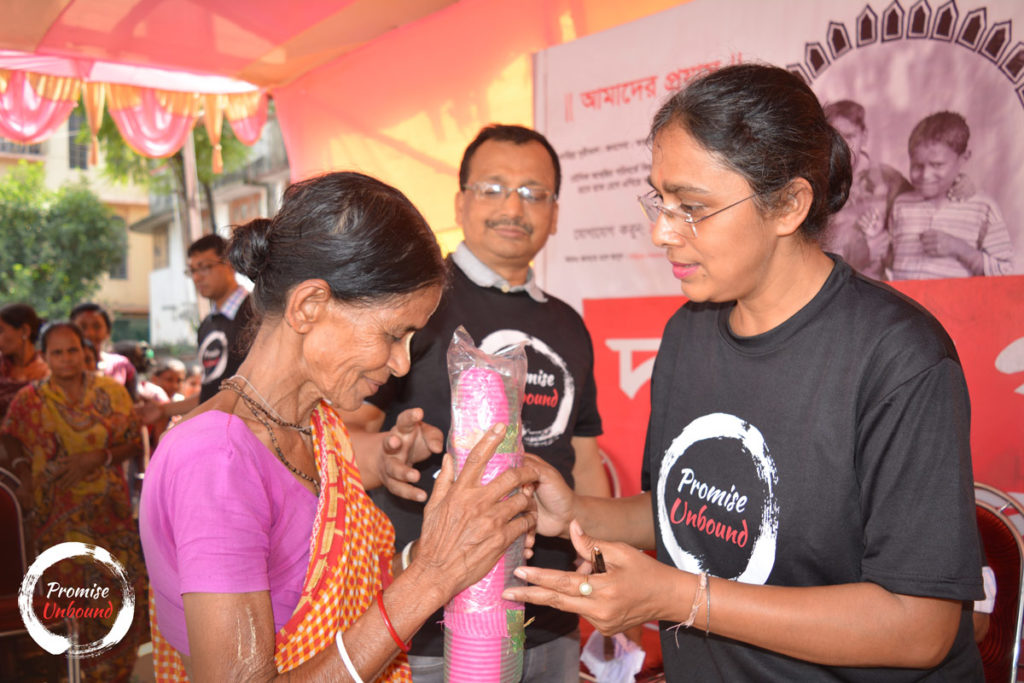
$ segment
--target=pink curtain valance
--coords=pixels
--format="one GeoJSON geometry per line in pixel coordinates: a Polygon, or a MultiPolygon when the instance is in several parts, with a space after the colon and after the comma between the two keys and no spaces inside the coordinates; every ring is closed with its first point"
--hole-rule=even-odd
{"type": "Polygon", "coordinates": [[[267,93],[260,90],[222,94],[161,90],[138,86],[92,81],[87,78],[59,75],[69,72],[66,64],[61,71],[49,65],[50,74],[19,70],[18,53],[5,52],[0,58],[0,65],[15,68],[0,68],[0,136],[24,144],[35,144],[50,136],[66,121],[81,96],[83,101],[92,138],[90,164],[99,162],[98,132],[106,106],[122,135],[131,148],[146,157],[161,158],[177,153],[201,114],[214,147],[213,169],[216,174],[223,170],[220,142],[223,117],[227,118],[236,136],[247,146],[258,141],[267,117],[267,93]]]}
{"type": "Polygon", "coordinates": [[[78,79],[18,71],[0,70],[0,136],[22,144],[34,144],[47,138],[66,121],[78,100],[81,83],[78,79]]]}
{"type": "Polygon", "coordinates": [[[268,100],[264,93],[258,91],[252,93],[234,94],[226,96],[228,102],[225,115],[229,122],[236,137],[245,144],[251,146],[259,139],[268,114],[268,100]]]}
{"type": "Polygon", "coordinates": [[[138,153],[147,157],[160,158],[171,156],[182,147],[200,112],[201,99],[196,93],[176,93],[116,84],[108,84],[109,101],[108,110],[127,144],[138,153]]]}

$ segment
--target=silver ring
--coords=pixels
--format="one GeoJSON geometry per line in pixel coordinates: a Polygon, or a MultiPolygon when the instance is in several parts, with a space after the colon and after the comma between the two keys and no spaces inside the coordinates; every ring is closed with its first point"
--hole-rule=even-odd
{"type": "Polygon", "coordinates": [[[585,581],[579,585],[578,589],[580,594],[584,596],[588,596],[592,594],[593,590],[592,586],[589,582],[585,581]]]}

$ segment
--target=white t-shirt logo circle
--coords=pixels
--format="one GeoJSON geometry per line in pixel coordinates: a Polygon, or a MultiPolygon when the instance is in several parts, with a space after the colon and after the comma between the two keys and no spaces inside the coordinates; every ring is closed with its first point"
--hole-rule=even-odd
{"type": "MultiPolygon", "coordinates": [[[[528,342],[528,349],[542,356],[551,363],[559,377],[563,392],[559,399],[554,417],[548,425],[539,424],[523,425],[523,442],[525,446],[537,447],[550,445],[566,432],[575,399],[575,382],[564,359],[543,341],[518,330],[503,329],[492,332],[480,342],[479,348],[486,353],[494,354],[501,350],[523,342],[528,342]]],[[[535,371],[527,368],[528,374],[535,371]]]]}
{"type": "Polygon", "coordinates": [[[197,355],[204,369],[203,383],[207,384],[221,378],[227,366],[229,358],[229,343],[226,333],[221,330],[215,330],[205,337],[201,346],[198,350],[197,355]],[[207,366],[208,356],[217,360],[212,367],[207,366]]]}
{"type": "MultiPolygon", "coordinates": [[[[730,439],[739,442],[743,454],[750,458],[754,473],[765,491],[759,515],[758,530],[745,565],[735,579],[741,582],[756,584],[765,583],[774,565],[778,530],[779,510],[776,495],[777,471],[761,432],[751,424],[733,415],[722,413],[714,413],[699,417],[686,426],[667,449],[659,474],[656,491],[659,528],[663,544],[674,564],[681,569],[692,572],[706,570],[700,557],[684,549],[677,539],[669,505],[670,496],[675,492],[668,490],[668,482],[671,475],[685,469],[688,473],[687,452],[696,445],[707,440],[730,439]]],[[[714,499],[721,492],[702,489],[709,499],[714,499]]],[[[716,530],[722,537],[720,525],[716,530]]],[[[715,514],[709,509],[709,515],[715,514]]]]}

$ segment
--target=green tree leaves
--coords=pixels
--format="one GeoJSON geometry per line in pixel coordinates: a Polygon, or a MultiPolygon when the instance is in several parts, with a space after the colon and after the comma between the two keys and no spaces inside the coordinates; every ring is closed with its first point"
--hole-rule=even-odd
{"type": "Polygon", "coordinates": [[[65,317],[73,305],[92,296],[98,288],[101,277],[124,258],[126,239],[124,223],[84,184],[67,185],[55,191],[45,188],[43,166],[22,162],[0,180],[0,287],[4,302],[24,302],[32,305],[40,316],[50,318],[65,317]]]}
{"type": "MultiPolygon", "coordinates": [[[[130,182],[149,188],[152,193],[165,195],[175,193],[184,196],[184,167],[181,150],[166,159],[151,159],[138,154],[125,142],[112,118],[105,112],[98,135],[104,158],[103,175],[116,183],[130,182]]],[[[221,177],[243,169],[250,160],[251,148],[239,141],[226,120],[222,128],[221,143],[224,175],[214,174],[212,170],[213,147],[201,118],[193,130],[197,178],[207,200],[212,201],[212,188],[221,177]]],[[[84,127],[79,131],[78,142],[88,145],[89,139],[88,128],[84,127]]],[[[209,229],[212,233],[215,227],[211,224],[209,229]]]]}

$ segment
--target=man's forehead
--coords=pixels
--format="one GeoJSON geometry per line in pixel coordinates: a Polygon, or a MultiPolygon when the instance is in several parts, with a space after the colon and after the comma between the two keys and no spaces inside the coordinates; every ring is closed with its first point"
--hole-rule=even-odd
{"type": "Polygon", "coordinates": [[[196,252],[188,257],[189,262],[195,262],[216,261],[220,260],[215,250],[208,250],[204,251],[196,252]]]}
{"type": "Polygon", "coordinates": [[[525,175],[539,181],[547,177],[553,182],[555,174],[554,164],[548,152],[542,144],[533,140],[520,144],[508,141],[494,140],[486,140],[476,151],[469,161],[469,177],[476,179],[503,179],[513,176],[520,177],[525,175]]]}

